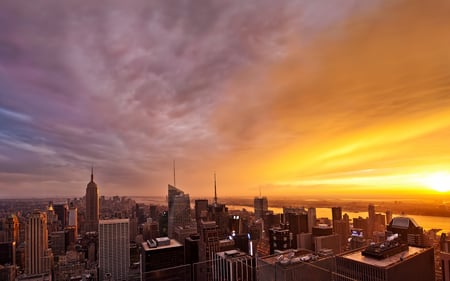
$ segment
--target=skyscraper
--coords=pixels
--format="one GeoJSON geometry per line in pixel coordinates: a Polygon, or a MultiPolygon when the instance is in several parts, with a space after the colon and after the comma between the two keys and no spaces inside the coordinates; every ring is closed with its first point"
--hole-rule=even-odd
{"type": "Polygon", "coordinates": [[[99,231],[98,235],[99,241],[99,280],[104,280],[105,276],[111,275],[111,280],[118,281],[127,280],[130,261],[129,225],[129,219],[114,219],[110,220],[99,220],[99,231]]]}
{"type": "Polygon", "coordinates": [[[68,212],[68,225],[69,227],[74,229],[74,237],[75,241],[77,239],[78,231],[78,218],[77,220],[78,215],[77,208],[73,205],[72,201],[71,203],[68,212]]]}
{"type": "Polygon", "coordinates": [[[86,188],[86,194],[85,198],[86,202],[86,215],[85,228],[86,232],[94,231],[98,231],[99,217],[99,206],[98,191],[98,187],[94,180],[93,171],[92,167],[91,174],[91,179],[86,188]]]}
{"type": "Polygon", "coordinates": [[[30,216],[28,220],[26,231],[26,239],[25,237],[26,245],[25,256],[26,260],[26,264],[25,269],[26,273],[31,275],[38,274],[46,273],[50,272],[52,256],[51,252],[48,248],[48,242],[47,219],[46,214],[37,210],[33,212],[30,216]]]}
{"type": "Polygon", "coordinates": [[[53,204],[53,208],[56,215],[57,215],[57,219],[59,222],[60,229],[63,229],[66,225],[67,227],[67,219],[68,211],[67,204],[53,204]]]}
{"type": "Polygon", "coordinates": [[[261,197],[255,197],[254,200],[254,209],[255,217],[256,219],[261,218],[263,218],[264,214],[268,211],[268,202],[267,197],[263,197],[259,196],[261,197]]]}
{"type": "Polygon", "coordinates": [[[16,215],[10,215],[2,221],[0,219],[0,224],[2,224],[3,222],[3,226],[0,225],[0,229],[3,228],[2,233],[3,231],[3,235],[1,235],[0,242],[10,242],[15,241],[17,246],[19,242],[19,221],[16,215]]]}
{"type": "Polygon", "coordinates": [[[198,280],[206,281],[213,280],[212,270],[213,260],[217,252],[219,252],[219,229],[217,224],[213,221],[202,221],[200,227],[199,255],[199,259],[200,263],[198,269],[200,271],[198,274],[198,280]]]}
{"type": "Polygon", "coordinates": [[[197,225],[197,230],[199,233],[200,229],[200,224],[202,220],[207,220],[208,212],[208,200],[206,199],[198,199],[196,200],[195,201],[195,217],[197,225]]]}
{"type": "Polygon", "coordinates": [[[308,232],[311,233],[312,233],[312,229],[316,224],[316,208],[310,207],[308,210],[308,232]]]}
{"type": "Polygon", "coordinates": [[[190,201],[189,194],[186,194],[181,190],[172,185],[168,185],[168,236],[173,238],[174,230],[177,225],[183,227],[191,223],[190,208],[190,201]]]}
{"type": "Polygon", "coordinates": [[[333,232],[336,233],[337,233],[336,231],[337,225],[336,227],[337,222],[342,220],[342,208],[340,207],[332,207],[332,220],[333,232]]]}

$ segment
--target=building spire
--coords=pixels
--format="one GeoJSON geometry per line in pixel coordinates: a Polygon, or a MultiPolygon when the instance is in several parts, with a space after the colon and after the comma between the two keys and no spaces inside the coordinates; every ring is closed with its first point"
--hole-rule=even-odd
{"type": "Polygon", "coordinates": [[[216,182],[216,172],[214,172],[214,205],[217,205],[217,197],[216,182]]]}
{"type": "Polygon", "coordinates": [[[176,180],[175,165],[175,160],[173,160],[173,175],[174,183],[174,187],[176,187],[176,180]]]}
{"type": "Polygon", "coordinates": [[[93,171],[93,164],[91,167],[91,181],[92,183],[94,178],[93,171]]]}

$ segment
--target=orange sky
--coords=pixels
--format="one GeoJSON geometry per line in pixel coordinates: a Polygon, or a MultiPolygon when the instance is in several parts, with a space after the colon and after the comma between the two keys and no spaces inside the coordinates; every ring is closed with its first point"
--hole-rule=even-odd
{"type": "MultiPolygon", "coordinates": [[[[300,39],[287,48],[288,56],[281,62],[264,64],[242,73],[228,86],[225,106],[221,107],[214,122],[222,136],[238,143],[219,163],[224,162],[222,178],[231,178],[225,184],[232,185],[237,178],[247,185],[253,185],[254,195],[258,188],[254,181],[258,181],[267,195],[303,194],[324,196],[337,194],[347,196],[354,192],[378,197],[378,192],[390,194],[417,194],[431,190],[427,180],[434,173],[450,172],[450,150],[448,143],[450,136],[450,32],[449,4],[430,6],[416,1],[397,6],[389,4],[375,12],[357,16],[331,28],[327,33],[310,44],[302,44],[300,39]]],[[[450,177],[441,177],[450,190],[450,177]]]]}
{"type": "Polygon", "coordinates": [[[33,9],[14,2],[2,4],[0,35],[5,39],[4,48],[0,48],[0,145],[0,197],[45,196],[83,196],[91,165],[95,165],[95,177],[102,195],[137,195],[164,196],[173,180],[172,161],[176,160],[177,186],[193,196],[213,197],[213,172],[217,171],[218,196],[256,196],[261,191],[265,196],[300,197],[399,197],[432,194],[444,197],[450,195],[432,190],[450,188],[450,3],[446,1],[363,1],[355,0],[335,4],[315,1],[270,1],[237,3],[217,2],[176,5],[138,1],[131,5],[113,1],[106,7],[93,3],[81,8],[71,0],[57,6],[48,1],[33,9]],[[64,15],[57,18],[50,14],[64,15]]]}

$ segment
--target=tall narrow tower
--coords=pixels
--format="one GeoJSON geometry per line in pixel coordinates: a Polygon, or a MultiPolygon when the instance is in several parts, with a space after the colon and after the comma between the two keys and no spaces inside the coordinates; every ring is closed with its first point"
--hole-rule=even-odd
{"type": "Polygon", "coordinates": [[[217,206],[217,191],[216,178],[216,174],[214,171],[214,206],[217,206]]]}
{"type": "Polygon", "coordinates": [[[91,174],[91,179],[86,188],[86,198],[85,196],[86,204],[86,226],[85,228],[86,232],[94,231],[98,231],[99,215],[99,206],[98,189],[97,185],[94,181],[93,169],[92,167],[91,174]]]}

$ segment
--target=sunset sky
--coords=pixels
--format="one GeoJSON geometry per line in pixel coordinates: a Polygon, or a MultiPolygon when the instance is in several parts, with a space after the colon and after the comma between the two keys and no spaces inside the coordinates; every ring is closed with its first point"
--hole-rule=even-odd
{"type": "Polygon", "coordinates": [[[176,160],[176,185],[193,196],[213,196],[213,175],[216,170],[219,196],[255,196],[261,191],[266,196],[332,197],[379,196],[392,197],[438,193],[435,189],[450,190],[450,1],[363,1],[357,0],[335,1],[193,1],[56,1],[4,1],[0,2],[0,198],[59,196],[63,197],[84,195],[92,164],[101,195],[138,195],[161,196],[167,194],[167,184],[173,183],[172,164],[176,160]]]}

